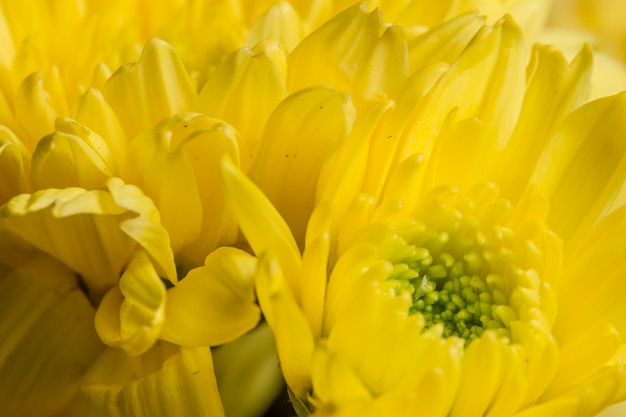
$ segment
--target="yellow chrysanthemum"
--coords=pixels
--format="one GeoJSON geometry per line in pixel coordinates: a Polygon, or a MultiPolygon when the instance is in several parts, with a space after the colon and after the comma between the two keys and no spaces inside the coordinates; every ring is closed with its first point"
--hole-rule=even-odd
{"type": "MultiPolygon", "coordinates": [[[[605,382],[593,366],[568,374],[543,372],[543,361],[557,367],[552,356],[572,334],[554,316],[550,295],[574,292],[565,283],[562,291],[549,277],[561,275],[551,227],[568,242],[567,251],[581,246],[622,180],[622,147],[607,134],[605,146],[617,149],[601,171],[583,181],[581,172],[595,165],[603,150],[587,138],[616,123],[612,112],[622,107],[620,97],[580,109],[557,129],[566,115],[583,103],[592,59],[586,47],[570,65],[551,47],[535,46],[528,69],[520,29],[506,13],[511,13],[531,40],[544,22],[549,5],[542,0],[420,1],[374,1],[353,5],[350,1],[174,2],[112,2],[0,1],[0,237],[1,324],[0,329],[0,414],[32,416],[135,415],[222,415],[223,411],[214,375],[211,347],[232,341],[255,327],[260,317],[253,289],[254,277],[266,316],[277,337],[283,369],[293,391],[304,401],[313,401],[319,413],[358,410],[372,402],[393,414],[398,406],[372,397],[367,373],[382,369],[370,358],[358,370],[351,352],[363,341],[342,330],[361,314],[382,331],[394,319],[411,363],[418,359],[414,347],[431,341],[449,384],[440,385],[446,397],[432,406],[446,409],[465,383],[459,368],[473,350],[492,349],[520,365],[491,377],[539,383],[511,407],[571,398],[575,389],[605,382]],[[424,283],[405,287],[408,260],[396,254],[414,246],[438,255],[441,249],[419,241],[430,233],[454,235],[445,208],[438,224],[427,224],[425,194],[445,205],[470,196],[483,206],[458,208],[463,233],[485,230],[467,251],[453,252],[452,266],[484,246],[498,252],[499,269],[467,263],[483,284],[474,281],[494,311],[479,324],[498,328],[494,332],[468,328],[476,342],[460,327],[451,328],[410,310],[427,288],[430,300],[445,292],[418,267],[412,269],[424,283]],[[352,268],[358,242],[374,249],[367,261],[381,269],[355,288],[343,289],[337,268],[345,268],[351,281],[361,278],[352,268]],[[258,271],[256,258],[236,248],[239,224],[255,252],[264,253],[258,271]],[[356,294],[380,310],[343,309],[353,301],[343,293],[356,294]],[[540,195],[527,191],[529,181],[537,184],[552,205],[547,218],[540,195]],[[480,183],[496,184],[517,209],[502,207],[491,186],[480,183]],[[586,201],[565,217],[573,191],[581,192],[586,201]],[[410,224],[415,233],[396,243],[397,227],[410,224]],[[461,188],[433,194],[426,191],[452,181],[461,188]],[[522,289],[496,287],[498,275],[522,289]],[[528,164],[513,176],[510,166],[520,160],[528,164]],[[566,153],[555,170],[549,165],[558,152],[566,153]],[[563,151],[559,143],[571,134],[577,138],[563,151]],[[326,292],[326,265],[334,267],[326,292]],[[530,336],[508,329],[513,321],[530,336]],[[385,287],[385,299],[372,286],[385,287]],[[521,260],[508,252],[525,251],[521,260]],[[545,100],[546,85],[555,93],[545,100]]],[[[620,322],[611,327],[590,328],[607,347],[597,366],[610,363],[620,322]]],[[[222,390],[225,405],[241,416],[254,412],[231,391],[222,390]]],[[[449,299],[459,309],[471,300],[464,283],[449,299]]],[[[622,395],[603,392],[599,399],[584,404],[598,408],[622,395]]],[[[246,337],[267,347],[267,332],[260,327],[246,337]]],[[[239,374],[222,363],[215,371],[226,382],[239,374]]],[[[240,341],[216,354],[225,358],[243,349],[240,341]]],[[[458,270],[445,270],[449,257],[442,258],[446,279],[455,285],[458,270]]],[[[564,347],[591,349],[584,337],[564,347]]],[[[388,389],[400,371],[392,367],[385,383],[388,389]]],[[[260,390],[270,397],[278,384],[268,384],[260,390]]],[[[616,364],[606,371],[611,375],[622,369],[616,364]]],[[[427,380],[414,375],[414,386],[427,380]]],[[[407,390],[392,393],[405,399],[407,390]]]]}
{"type": "MultiPolygon", "coordinates": [[[[278,186],[258,179],[251,168],[249,179],[226,159],[221,170],[228,198],[251,248],[261,257],[256,289],[265,316],[275,334],[281,364],[299,414],[331,415],[502,416],[589,416],[626,397],[623,358],[624,311],[620,299],[626,210],[611,206],[626,175],[624,93],[585,104],[592,57],[587,47],[569,64],[551,47],[536,46],[526,71],[520,31],[508,17],[479,31],[443,63],[420,72],[418,64],[408,64],[409,75],[379,78],[399,86],[375,84],[382,97],[369,94],[373,75],[388,74],[384,59],[376,60],[378,71],[360,72],[378,48],[384,48],[388,62],[407,62],[406,49],[379,46],[376,41],[357,41],[382,29],[365,9],[356,7],[338,16],[303,41],[317,65],[314,71],[294,71],[294,80],[303,74],[319,81],[328,75],[329,84],[341,91],[350,91],[355,98],[338,100],[331,121],[347,132],[322,169],[306,230],[297,227],[295,202],[281,196],[295,178],[294,171],[276,171],[278,186]],[[335,47],[333,41],[358,32],[360,37],[336,44],[352,46],[349,50],[335,47]]],[[[259,143],[287,160],[295,154],[279,140],[263,140],[259,143]]],[[[290,56],[297,66],[298,46],[290,56]]]]}

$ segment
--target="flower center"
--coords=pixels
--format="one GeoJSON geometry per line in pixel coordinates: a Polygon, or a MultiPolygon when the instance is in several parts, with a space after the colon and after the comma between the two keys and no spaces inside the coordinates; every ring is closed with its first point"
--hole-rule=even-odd
{"type": "Polygon", "coordinates": [[[541,283],[538,272],[526,261],[523,249],[530,245],[527,240],[517,238],[504,220],[510,215],[511,206],[507,201],[495,199],[479,209],[474,202],[457,194],[440,196],[416,211],[410,220],[394,225],[395,236],[383,244],[384,257],[393,265],[392,272],[382,286],[396,295],[410,296],[411,302],[409,313],[414,314],[421,313],[425,320],[425,330],[441,322],[444,337],[457,336],[465,340],[466,346],[482,334],[485,329],[494,329],[497,334],[509,341],[513,340],[511,324],[521,317],[528,317],[530,309],[539,309],[541,283]]]}

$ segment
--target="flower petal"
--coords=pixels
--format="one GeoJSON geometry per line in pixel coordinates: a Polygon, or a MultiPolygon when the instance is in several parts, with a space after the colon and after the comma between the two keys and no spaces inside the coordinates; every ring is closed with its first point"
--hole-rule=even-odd
{"type": "Polygon", "coordinates": [[[445,62],[449,64],[454,63],[475,34],[484,23],[485,18],[477,13],[468,13],[435,26],[430,30],[421,35],[409,40],[408,45],[410,67],[412,72],[424,67],[430,65],[440,62],[445,62]]]}
{"type": "Polygon", "coordinates": [[[138,355],[147,351],[155,342],[163,326],[166,294],[165,286],[155,271],[145,252],[139,251],[133,258],[119,280],[119,287],[112,288],[104,297],[96,313],[95,320],[95,328],[103,342],[112,347],[121,347],[130,355],[138,355]]]}
{"type": "Polygon", "coordinates": [[[525,74],[524,68],[525,62],[522,33],[510,17],[504,17],[492,27],[485,26],[479,31],[459,58],[439,80],[427,97],[416,109],[414,113],[413,134],[403,146],[401,159],[424,149],[428,152],[445,119],[453,108],[458,108],[458,120],[477,117],[489,126],[493,126],[499,134],[497,149],[501,149],[513,130],[522,103],[525,74]]]}
{"type": "Polygon", "coordinates": [[[188,263],[190,268],[201,265],[206,255],[220,245],[234,243],[236,236],[236,223],[226,209],[219,179],[219,162],[225,155],[238,163],[240,159],[239,142],[233,129],[228,125],[196,113],[186,113],[165,119],[154,128],[136,137],[129,145],[124,177],[143,190],[153,200],[161,215],[163,225],[168,230],[171,240],[171,245],[179,263],[188,263]]]}
{"type": "Polygon", "coordinates": [[[143,246],[159,268],[159,274],[175,281],[176,273],[167,234],[159,223],[158,215],[151,201],[134,187],[125,185],[118,179],[109,181],[110,193],[101,190],[91,191],[75,188],[42,190],[31,195],[25,194],[15,197],[0,209],[0,229],[12,233],[32,246],[57,258],[81,275],[92,299],[97,300],[112,286],[117,284],[121,272],[136,244],[143,246]]]}
{"type": "Polygon", "coordinates": [[[531,181],[537,184],[550,197],[550,210],[548,221],[550,228],[559,234],[566,242],[566,251],[571,250],[609,208],[622,185],[626,174],[626,141],[622,140],[626,132],[626,124],[623,115],[626,110],[626,92],[614,96],[603,98],[587,104],[570,115],[557,131],[537,162],[531,181]]]}
{"type": "Polygon", "coordinates": [[[3,178],[0,182],[0,206],[7,202],[10,198],[28,191],[22,155],[17,145],[8,141],[3,140],[0,135],[0,178],[3,178]]]}
{"type": "Polygon", "coordinates": [[[31,175],[34,190],[39,190],[51,188],[79,187],[92,190],[102,188],[108,178],[114,176],[115,169],[108,146],[99,135],[69,119],[57,119],[56,132],[41,139],[38,143],[32,158],[31,175]]]}
{"type": "MultiPolygon", "coordinates": [[[[125,158],[127,143],[126,135],[121,126],[113,110],[104,98],[101,92],[93,88],[89,88],[77,101],[73,110],[73,118],[83,126],[87,126],[94,132],[104,139],[115,162],[114,166],[121,168],[122,164],[125,158]]],[[[106,77],[108,79],[110,75],[106,77]]]]}
{"type": "Polygon", "coordinates": [[[312,85],[326,85],[339,90],[357,94],[355,101],[361,96],[367,100],[375,98],[377,94],[384,94],[388,96],[398,95],[408,75],[408,53],[403,30],[398,27],[385,28],[382,24],[381,12],[377,9],[369,13],[365,2],[360,2],[338,14],[299,44],[289,56],[288,91],[297,91],[312,85]]]}
{"type": "Polygon", "coordinates": [[[25,141],[26,146],[30,149],[34,149],[39,139],[48,134],[53,132],[54,128],[54,120],[58,113],[52,104],[50,95],[45,89],[43,75],[40,71],[28,76],[19,87],[15,105],[15,111],[16,117],[21,127],[26,131],[28,135],[25,141]]]}
{"type": "Polygon", "coordinates": [[[219,417],[224,415],[215,379],[210,348],[179,348],[161,343],[156,345],[144,355],[131,358],[120,349],[107,349],[89,370],[82,387],[82,390],[96,417],[123,416],[146,417],[194,416],[199,417],[219,417]]]}
{"type": "Polygon", "coordinates": [[[208,116],[221,119],[233,125],[240,133],[253,153],[263,131],[266,121],[273,110],[286,95],[286,89],[277,64],[273,62],[272,57],[264,51],[259,52],[246,48],[242,48],[228,56],[211,76],[203,88],[198,98],[198,110],[208,116]]]}
{"type": "Polygon", "coordinates": [[[534,165],[556,128],[565,116],[585,102],[587,96],[592,64],[592,54],[589,47],[583,47],[575,59],[568,63],[560,52],[553,47],[536,45],[533,49],[529,66],[530,75],[520,114],[512,136],[502,155],[493,168],[493,172],[489,174],[493,181],[498,183],[504,195],[516,201],[522,195],[530,178],[534,165]],[[548,90],[552,93],[545,95],[548,90]]]}
{"type": "Polygon", "coordinates": [[[2,378],[0,385],[0,414],[18,417],[42,417],[55,416],[71,402],[78,392],[80,381],[85,370],[97,357],[103,348],[93,328],[94,309],[77,286],[74,274],[59,262],[44,256],[40,256],[0,277],[0,337],[0,374],[2,378]]]}
{"type": "Polygon", "coordinates": [[[313,87],[290,96],[281,103],[272,114],[267,122],[263,136],[249,172],[250,177],[266,195],[289,225],[297,242],[303,243],[307,223],[314,206],[319,175],[328,158],[335,153],[340,144],[348,137],[355,119],[355,110],[349,96],[324,87],[313,87]]]}
{"type": "Polygon", "coordinates": [[[301,260],[299,251],[288,226],[262,192],[240,171],[226,157],[221,164],[222,179],[227,201],[233,211],[241,229],[251,247],[257,256],[267,252],[276,257],[294,295],[298,301],[301,293],[301,284],[298,278],[301,268],[301,260]]]}
{"type": "Polygon", "coordinates": [[[115,112],[128,137],[132,138],[140,132],[150,128],[161,119],[182,112],[191,110],[196,97],[191,81],[178,54],[168,43],[152,37],[146,44],[138,62],[122,66],[107,82],[104,89],[104,96],[115,112]]]}
{"type": "Polygon", "coordinates": [[[372,398],[372,394],[351,368],[349,364],[338,355],[331,352],[323,346],[317,348],[313,360],[313,372],[312,377],[315,390],[315,396],[321,400],[325,405],[335,406],[353,402],[365,401],[372,398]]]}
{"type": "Polygon", "coordinates": [[[268,40],[280,42],[289,52],[301,41],[304,32],[300,18],[294,7],[290,2],[282,0],[278,2],[271,7],[260,17],[254,22],[247,35],[246,46],[253,47],[259,43],[268,40]]]}
{"type": "Polygon", "coordinates": [[[284,376],[288,385],[295,395],[299,397],[304,397],[311,387],[311,378],[313,354],[315,345],[312,331],[306,318],[299,308],[286,282],[278,262],[266,255],[262,255],[259,259],[259,264],[257,272],[256,287],[260,305],[276,339],[277,348],[284,376]]]}
{"type": "Polygon", "coordinates": [[[206,259],[204,266],[192,270],[176,286],[168,290],[164,326],[160,338],[184,346],[216,346],[233,340],[255,327],[260,318],[260,312],[255,303],[255,298],[253,289],[256,270],[256,259],[243,251],[228,247],[222,247],[210,254],[206,259]]]}

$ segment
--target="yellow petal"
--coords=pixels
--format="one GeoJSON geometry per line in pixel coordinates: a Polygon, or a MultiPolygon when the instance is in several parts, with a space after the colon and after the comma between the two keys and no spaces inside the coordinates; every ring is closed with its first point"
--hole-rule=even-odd
{"type": "Polygon", "coordinates": [[[466,350],[463,358],[462,373],[459,389],[450,416],[455,417],[467,415],[478,415],[485,414],[500,383],[503,370],[503,366],[511,366],[502,362],[503,351],[506,347],[497,337],[495,333],[487,331],[478,339],[473,341],[466,350]]]}
{"type": "Polygon", "coordinates": [[[296,93],[283,101],[270,116],[248,175],[265,194],[288,224],[297,242],[303,243],[307,223],[314,206],[319,174],[327,160],[347,137],[355,120],[355,110],[349,97],[328,88],[316,87],[296,93]]]}
{"type": "Polygon", "coordinates": [[[144,248],[154,264],[158,274],[175,283],[177,278],[175,265],[167,231],[160,223],[160,217],[152,201],[141,192],[137,187],[125,184],[118,178],[113,178],[108,181],[107,186],[113,198],[118,206],[139,214],[120,223],[120,229],[144,248]]]}
{"type": "Polygon", "coordinates": [[[486,417],[495,417],[508,415],[512,415],[522,404],[525,397],[527,382],[524,373],[524,364],[525,360],[523,350],[520,346],[513,346],[502,350],[503,356],[502,360],[503,368],[502,370],[503,374],[492,403],[489,406],[486,417]]]}
{"type": "Polygon", "coordinates": [[[121,272],[136,244],[143,246],[159,268],[159,274],[175,280],[176,274],[167,234],[158,221],[158,215],[151,201],[136,188],[124,185],[118,180],[109,182],[111,193],[103,191],[91,191],[75,188],[45,190],[30,195],[24,194],[14,198],[0,209],[0,228],[22,239],[31,246],[47,253],[62,261],[81,276],[89,290],[90,297],[97,301],[109,287],[116,285],[121,272]]]}
{"type": "Polygon", "coordinates": [[[624,316],[625,307],[622,295],[625,290],[623,276],[626,266],[623,254],[626,247],[626,207],[623,207],[601,221],[567,260],[564,270],[557,289],[559,312],[555,325],[554,332],[562,344],[590,331],[594,332],[610,323],[614,324],[620,333],[626,330],[624,316]],[[589,270],[594,271],[594,276],[602,277],[602,280],[590,279],[589,270]]]}
{"type": "Polygon", "coordinates": [[[408,54],[403,30],[398,27],[390,27],[385,30],[382,23],[380,10],[368,11],[363,1],[338,14],[298,45],[289,56],[288,91],[297,91],[312,85],[327,85],[341,91],[354,92],[368,100],[381,93],[391,96],[398,94],[406,79],[408,72],[408,54]]]}
{"type": "Polygon", "coordinates": [[[576,58],[568,64],[561,52],[550,46],[536,45],[533,49],[529,66],[529,80],[520,114],[513,134],[500,159],[494,167],[490,176],[500,187],[505,196],[514,200],[520,198],[530,178],[535,163],[552,134],[564,117],[584,102],[588,93],[588,87],[591,74],[592,54],[588,46],[582,48],[576,58]],[[546,96],[546,91],[552,92],[546,96]]]}
{"type": "Polygon", "coordinates": [[[115,112],[128,137],[132,138],[140,132],[150,128],[161,119],[182,112],[191,110],[196,97],[191,81],[177,53],[168,43],[152,37],[146,44],[138,62],[123,66],[108,80],[104,90],[104,96],[115,112]]]}
{"type": "Polygon", "coordinates": [[[110,106],[105,100],[101,92],[90,87],[78,100],[74,107],[73,118],[83,126],[87,126],[105,140],[116,166],[120,169],[125,158],[127,144],[126,142],[127,138],[115,114],[110,106]]]}
{"type": "Polygon", "coordinates": [[[496,129],[499,134],[496,149],[501,149],[513,130],[522,102],[525,76],[524,72],[525,58],[522,34],[517,26],[510,17],[504,17],[492,27],[483,27],[476,35],[447,73],[441,77],[424,102],[416,109],[414,119],[413,137],[403,146],[402,158],[419,151],[416,147],[429,151],[431,144],[452,108],[458,107],[457,119],[477,118],[496,129]]]}
{"type": "Polygon", "coordinates": [[[433,187],[444,184],[457,184],[461,190],[467,190],[471,186],[483,179],[495,156],[498,142],[498,132],[490,126],[477,119],[468,119],[457,122],[451,122],[445,124],[434,147],[432,155],[428,162],[425,174],[425,188],[433,187]]]}
{"type": "Polygon", "coordinates": [[[476,13],[468,13],[435,26],[430,30],[421,35],[409,40],[408,45],[410,67],[412,72],[429,65],[431,65],[442,61],[452,65],[479,29],[484,23],[485,18],[476,13]]]}
{"type": "Polygon", "coordinates": [[[412,353],[419,340],[424,323],[422,315],[408,315],[409,301],[402,297],[391,297],[380,289],[374,283],[365,281],[368,277],[362,273],[358,285],[363,288],[353,288],[350,294],[345,294],[351,301],[336,320],[328,338],[328,345],[330,349],[345,358],[372,392],[385,392],[393,389],[401,378],[413,370],[406,365],[412,363],[412,353]]]}
{"type": "Polygon", "coordinates": [[[292,236],[290,229],[264,194],[240,171],[229,160],[225,159],[222,162],[222,178],[227,202],[233,211],[242,231],[253,250],[259,256],[266,252],[276,257],[291,289],[297,301],[301,293],[301,284],[298,278],[301,268],[301,262],[299,250],[292,236]]]}
{"type": "Polygon", "coordinates": [[[608,363],[614,357],[620,346],[620,336],[613,326],[606,326],[600,331],[594,332],[593,334],[587,333],[584,340],[576,341],[572,341],[561,347],[561,352],[559,364],[559,368],[547,391],[543,394],[543,398],[551,398],[562,392],[567,388],[579,384],[586,378],[592,375],[608,363]]]}
{"type": "Polygon", "coordinates": [[[527,409],[513,415],[516,417],[551,417],[555,416],[564,417],[573,417],[578,416],[579,403],[578,399],[574,398],[568,397],[541,404],[537,404],[527,408],[527,409]]]}
{"type": "Polygon", "coordinates": [[[311,326],[314,337],[318,340],[322,334],[322,328],[327,282],[328,259],[330,250],[330,239],[329,235],[330,221],[330,211],[327,205],[317,207],[312,216],[307,233],[307,242],[302,259],[302,292],[301,296],[303,312],[306,316],[311,326]]]}
{"type": "Polygon", "coordinates": [[[164,326],[160,338],[184,346],[215,346],[230,342],[255,327],[260,318],[260,311],[256,305],[253,288],[256,269],[256,259],[240,250],[228,247],[222,247],[210,254],[206,259],[204,266],[192,270],[176,286],[168,290],[164,326]]]}
{"type": "Polygon", "coordinates": [[[15,106],[15,111],[16,117],[20,125],[28,134],[25,144],[30,149],[34,149],[38,141],[44,136],[54,131],[54,120],[58,114],[51,102],[51,97],[44,87],[43,74],[39,72],[30,75],[23,81],[18,90],[15,106]]]}
{"type": "Polygon", "coordinates": [[[129,355],[138,355],[144,353],[154,344],[163,326],[165,305],[165,286],[155,271],[153,266],[144,252],[138,252],[133,258],[119,281],[119,287],[112,288],[104,297],[96,313],[95,320],[95,328],[103,342],[110,346],[123,348],[129,355]]]}
{"type": "Polygon", "coordinates": [[[259,301],[266,319],[276,339],[277,348],[282,370],[288,386],[296,396],[303,397],[311,389],[311,381],[312,363],[315,344],[310,326],[295,300],[286,282],[278,262],[268,256],[260,256],[256,282],[256,288],[259,301]]]}
{"type": "Polygon", "coordinates": [[[219,417],[224,415],[215,379],[210,348],[180,348],[158,344],[144,355],[137,357],[130,357],[119,349],[107,349],[89,370],[82,387],[82,391],[96,417],[124,416],[145,417],[195,416],[200,417],[219,417]]]}
{"type": "Polygon", "coordinates": [[[372,394],[351,368],[349,364],[338,355],[330,351],[323,346],[317,348],[313,360],[313,371],[312,378],[315,391],[315,396],[321,400],[325,405],[334,406],[340,406],[346,403],[356,402],[372,398],[372,394]]]}
{"type": "Polygon", "coordinates": [[[245,45],[249,47],[253,47],[263,41],[268,40],[280,42],[290,52],[301,40],[303,36],[303,30],[299,15],[290,2],[282,0],[278,2],[267,10],[261,17],[256,20],[248,32],[245,45]]]}
{"type": "Polygon", "coordinates": [[[103,347],[93,329],[94,310],[85,296],[77,287],[74,274],[59,262],[45,257],[38,257],[0,277],[0,315],[3,319],[0,323],[0,374],[2,378],[0,385],[0,414],[8,416],[39,417],[55,416],[73,400],[78,391],[82,375],[87,368],[96,359],[103,347]]]}
{"type": "Polygon", "coordinates": [[[573,113],[565,120],[542,153],[535,168],[531,181],[537,184],[550,198],[549,226],[566,241],[566,250],[571,250],[609,208],[622,185],[626,174],[626,143],[623,139],[626,128],[623,115],[626,110],[626,94],[622,94],[597,100],[582,107],[573,113]]]}
{"type": "MultiPolygon", "coordinates": [[[[339,227],[344,221],[344,215],[361,189],[364,178],[370,174],[368,164],[368,153],[372,153],[379,149],[370,149],[371,143],[377,140],[379,134],[393,109],[394,103],[389,100],[383,99],[374,102],[358,117],[349,136],[342,145],[336,155],[329,159],[321,172],[317,190],[317,204],[327,204],[331,207],[330,230],[332,237],[336,234],[339,227]]],[[[378,181],[383,182],[384,178],[378,181]]]]}
{"type": "Polygon", "coordinates": [[[273,110],[286,95],[286,89],[277,64],[273,61],[272,56],[265,52],[256,53],[247,48],[242,48],[228,56],[211,76],[199,94],[197,108],[201,113],[224,120],[235,127],[253,152],[261,136],[266,121],[273,110]]]}
{"type": "Polygon", "coordinates": [[[0,182],[0,205],[5,203],[14,196],[27,192],[28,190],[22,155],[17,145],[3,140],[0,135],[0,178],[3,178],[0,182]]]}
{"type": "Polygon", "coordinates": [[[163,120],[153,129],[138,136],[130,143],[124,177],[142,189],[153,201],[161,214],[162,222],[169,233],[172,247],[179,263],[188,263],[187,267],[194,267],[202,264],[206,255],[220,245],[233,243],[236,237],[236,223],[225,207],[223,194],[219,180],[219,163],[224,156],[240,163],[239,141],[231,126],[199,114],[187,113],[163,120]]]}
{"type": "Polygon", "coordinates": [[[39,190],[51,188],[79,187],[92,190],[102,188],[105,184],[107,179],[115,175],[116,171],[107,145],[99,135],[69,119],[57,119],[57,129],[55,133],[47,136],[40,140],[33,154],[31,170],[31,178],[34,190],[39,190]]]}

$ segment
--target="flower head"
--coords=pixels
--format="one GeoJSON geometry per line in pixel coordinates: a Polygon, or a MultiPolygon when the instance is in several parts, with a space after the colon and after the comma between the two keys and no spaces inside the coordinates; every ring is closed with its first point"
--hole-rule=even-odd
{"type": "MultiPolygon", "coordinates": [[[[355,104],[357,115],[351,131],[323,170],[300,257],[284,220],[248,178],[226,161],[222,170],[226,193],[248,242],[260,258],[257,292],[261,306],[276,337],[282,368],[300,413],[320,415],[456,415],[529,416],[554,413],[561,415],[591,415],[624,397],[619,297],[621,286],[607,277],[596,291],[588,289],[589,272],[600,261],[606,268],[601,276],[619,278],[620,261],[612,256],[625,250],[615,237],[624,233],[623,208],[606,215],[624,180],[623,94],[584,104],[592,57],[585,47],[570,64],[553,48],[536,46],[526,72],[520,31],[507,17],[492,26],[481,28],[447,64],[404,78],[405,87],[399,95],[383,90],[397,102],[389,106],[357,89],[355,104]],[[244,205],[245,198],[257,200],[256,205],[244,205]],[[545,97],[547,84],[555,95],[545,97]],[[267,220],[258,224],[252,220],[261,216],[267,220]],[[610,292],[614,301],[605,307],[610,292]]],[[[379,45],[370,41],[345,52],[321,47],[320,59],[337,63],[373,53],[379,45]]],[[[355,63],[345,81],[332,81],[339,90],[365,87],[355,63]]],[[[406,57],[399,48],[394,62],[406,57]]],[[[335,22],[310,35],[312,39],[335,22]]],[[[373,26],[363,22],[362,31],[373,26]]]]}
{"type": "MultiPolygon", "coordinates": [[[[92,1],[38,1],[0,5],[0,152],[0,214],[0,308],[7,324],[0,327],[0,371],[10,383],[0,386],[0,415],[224,415],[214,373],[212,347],[231,342],[255,328],[261,316],[256,297],[275,336],[284,375],[301,409],[318,414],[477,414],[530,416],[550,410],[587,414],[623,397],[621,354],[622,312],[617,297],[624,210],[605,217],[624,178],[623,94],[585,105],[592,56],[587,46],[569,63],[553,47],[534,46],[528,66],[523,38],[532,39],[548,12],[545,1],[362,2],[320,1],[113,3],[105,8],[92,1]],[[580,290],[598,258],[606,264],[604,285],[587,293],[580,290]],[[611,309],[601,312],[592,306],[609,299],[611,309]],[[588,295],[596,304],[579,309],[588,295]]],[[[238,398],[226,392],[230,404],[238,398]]]]}

